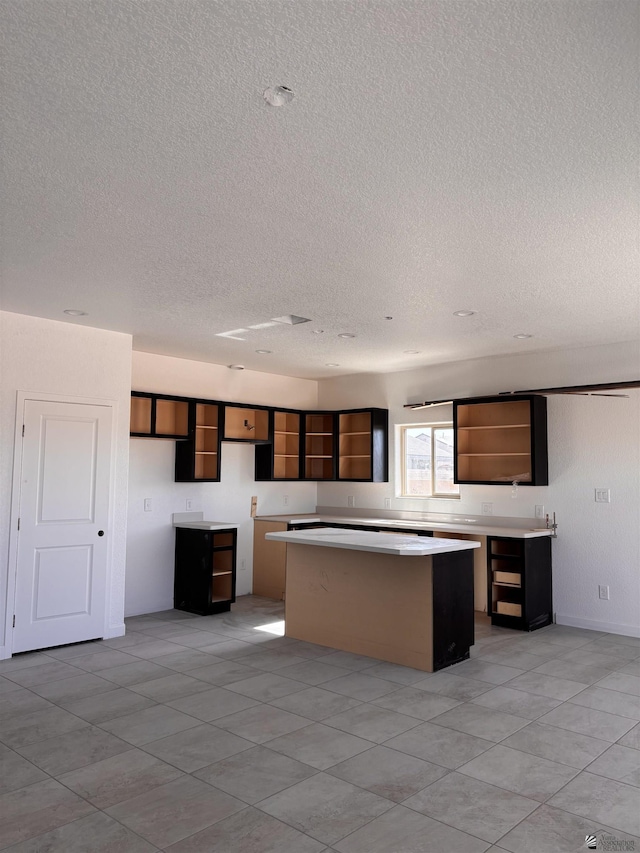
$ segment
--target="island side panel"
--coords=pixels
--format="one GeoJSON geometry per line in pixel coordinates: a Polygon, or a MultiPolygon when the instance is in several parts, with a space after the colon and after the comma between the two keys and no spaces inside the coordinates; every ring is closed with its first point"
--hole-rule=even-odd
{"type": "Polygon", "coordinates": [[[287,636],[427,671],[433,671],[432,586],[432,556],[400,556],[288,543],[287,550],[286,593],[285,602],[285,631],[287,636]]]}
{"type": "Polygon", "coordinates": [[[469,658],[470,646],[474,644],[474,551],[459,551],[447,554],[437,554],[433,556],[433,665],[435,671],[469,658]]]}
{"type": "Polygon", "coordinates": [[[287,544],[283,542],[272,541],[265,539],[265,534],[272,532],[283,532],[287,530],[287,522],[273,522],[256,519],[254,523],[253,576],[252,591],[254,595],[280,600],[284,599],[285,579],[285,568],[287,544]]]}
{"type": "Polygon", "coordinates": [[[488,613],[487,574],[488,570],[487,549],[487,536],[475,533],[465,533],[434,530],[433,535],[437,538],[455,539],[480,542],[481,547],[473,551],[474,569],[474,610],[481,612],[488,613]]]}

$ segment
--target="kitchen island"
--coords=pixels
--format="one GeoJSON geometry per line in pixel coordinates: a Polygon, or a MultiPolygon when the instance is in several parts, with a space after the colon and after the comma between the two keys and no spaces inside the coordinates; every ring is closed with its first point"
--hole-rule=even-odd
{"type": "Polygon", "coordinates": [[[473,550],[480,547],[479,542],[407,536],[400,534],[329,528],[266,533],[266,539],[287,543],[285,594],[285,632],[286,636],[431,672],[469,658],[469,650],[474,641],[473,550]]]}

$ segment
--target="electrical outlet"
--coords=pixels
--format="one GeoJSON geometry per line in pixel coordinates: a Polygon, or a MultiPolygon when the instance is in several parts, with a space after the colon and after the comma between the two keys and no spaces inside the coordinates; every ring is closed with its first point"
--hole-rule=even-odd
{"type": "Polygon", "coordinates": [[[603,600],[609,600],[609,585],[599,585],[598,589],[599,593],[599,598],[603,600]]]}
{"type": "Polygon", "coordinates": [[[388,497],[384,499],[384,508],[386,509],[390,509],[391,507],[391,501],[388,497]]]}
{"type": "Polygon", "coordinates": [[[347,501],[348,508],[349,507],[355,507],[355,497],[353,496],[348,496],[347,501]]]}
{"type": "Polygon", "coordinates": [[[147,498],[145,499],[144,500],[144,512],[148,512],[152,511],[152,500],[151,498],[147,498]]]}
{"type": "Polygon", "coordinates": [[[596,488],[595,491],[595,502],[599,502],[610,503],[610,489],[604,488],[596,488]]]}
{"type": "Polygon", "coordinates": [[[193,509],[193,500],[191,499],[186,499],[186,511],[192,511],[193,509]]]}
{"type": "Polygon", "coordinates": [[[283,504],[284,506],[288,506],[289,504],[289,496],[287,495],[283,495],[283,504]]]}
{"type": "Polygon", "coordinates": [[[482,514],[487,515],[492,515],[493,511],[493,504],[490,502],[485,502],[481,504],[481,510],[482,514]]]}
{"type": "Polygon", "coordinates": [[[246,569],[246,560],[242,558],[240,567],[241,571],[247,570],[246,569]]]}
{"type": "Polygon", "coordinates": [[[535,505],[535,518],[540,519],[544,519],[545,517],[544,509],[544,505],[535,505]]]}

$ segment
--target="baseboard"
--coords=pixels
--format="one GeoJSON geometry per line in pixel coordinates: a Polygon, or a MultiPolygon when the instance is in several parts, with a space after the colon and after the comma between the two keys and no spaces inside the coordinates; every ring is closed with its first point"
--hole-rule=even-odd
{"type": "Polygon", "coordinates": [[[556,624],[575,627],[624,636],[635,637],[640,637],[640,626],[636,626],[614,623],[603,622],[592,620],[561,614],[556,614],[556,624]]]}
{"type": "Polygon", "coordinates": [[[12,654],[10,648],[7,646],[0,646],[0,660],[8,659],[11,658],[12,654]]]}
{"type": "Polygon", "coordinates": [[[131,612],[125,611],[125,619],[141,615],[149,615],[149,614],[172,610],[174,606],[172,598],[170,602],[161,602],[151,603],[139,608],[135,607],[131,612]]]}
{"type": "Polygon", "coordinates": [[[125,627],[124,622],[117,624],[108,626],[105,632],[103,639],[111,639],[126,635],[125,634],[125,627]]]}

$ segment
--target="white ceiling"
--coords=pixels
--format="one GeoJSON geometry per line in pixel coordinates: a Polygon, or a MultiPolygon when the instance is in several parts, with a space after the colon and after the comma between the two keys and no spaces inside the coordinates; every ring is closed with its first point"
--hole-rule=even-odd
{"type": "Polygon", "coordinates": [[[623,341],[638,337],[638,63],[640,4],[633,0],[203,0],[3,0],[0,10],[3,33],[3,309],[132,333],[135,349],[310,378],[365,371],[391,371],[465,358],[623,341]],[[214,335],[292,313],[312,319],[308,324],[253,330],[241,342],[214,335]],[[262,98],[263,89],[281,83],[295,90],[295,99],[286,107],[270,108],[262,98]],[[62,313],[65,308],[83,309],[89,315],[75,320],[62,313]],[[462,319],[452,312],[469,308],[478,314],[462,319]]]}

